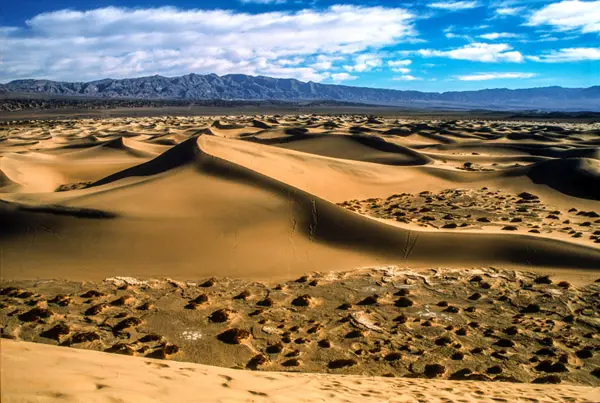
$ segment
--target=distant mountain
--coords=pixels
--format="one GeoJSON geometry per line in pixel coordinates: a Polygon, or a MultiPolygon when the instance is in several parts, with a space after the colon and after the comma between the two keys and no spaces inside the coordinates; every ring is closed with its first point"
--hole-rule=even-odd
{"type": "Polygon", "coordinates": [[[33,93],[50,95],[116,98],[189,100],[221,99],[226,100],[260,100],[303,101],[326,100],[421,108],[516,110],[566,111],[586,110],[591,111],[600,111],[600,86],[585,88],[563,88],[558,86],[515,90],[503,89],[490,89],[474,91],[458,91],[439,93],[382,89],[302,82],[294,79],[284,79],[236,74],[220,76],[213,74],[203,75],[190,74],[178,77],[153,76],[127,79],[106,79],[88,82],[61,82],[46,80],[17,80],[4,84],[0,84],[0,93],[33,93]]]}

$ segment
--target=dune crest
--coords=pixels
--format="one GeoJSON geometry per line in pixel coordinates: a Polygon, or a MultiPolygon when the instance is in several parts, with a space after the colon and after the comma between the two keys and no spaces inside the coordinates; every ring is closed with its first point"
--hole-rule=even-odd
{"type": "MultiPolygon", "coordinates": [[[[7,246],[4,275],[10,278],[24,268],[35,277],[43,273],[42,261],[56,262],[70,275],[99,278],[119,274],[109,267],[125,264],[132,275],[156,274],[167,264],[171,275],[184,278],[208,274],[212,265],[227,262],[221,274],[264,277],[295,275],[322,267],[336,269],[374,264],[403,264],[421,267],[431,266],[500,265],[517,268],[570,268],[593,269],[600,266],[600,248],[563,240],[524,234],[427,231],[418,227],[404,228],[350,212],[331,201],[347,200],[348,195],[418,185],[425,178],[440,187],[459,178],[468,182],[526,179],[526,174],[537,166],[490,172],[454,171],[438,166],[418,152],[372,137],[350,136],[332,136],[334,146],[299,151],[218,136],[200,135],[183,141],[151,159],[104,177],[75,192],[36,194],[4,194],[5,201],[28,204],[29,208],[3,213],[14,236],[3,239],[7,246]],[[414,166],[400,166],[330,157],[318,153],[345,147],[348,141],[364,149],[369,148],[400,158],[412,158],[414,166]],[[100,211],[117,218],[102,221],[70,218],[67,212],[79,210],[83,212],[100,211]],[[24,259],[16,246],[24,242],[30,245],[31,253],[24,259]],[[95,269],[84,274],[74,270],[82,260],[95,269]],[[133,233],[137,239],[133,247],[126,246],[133,233]],[[61,233],[61,238],[53,237],[51,233],[61,233]],[[179,234],[188,234],[182,242],[179,234]],[[282,273],[275,268],[287,267],[282,273]],[[271,248],[260,248],[266,242],[271,248]]],[[[110,140],[108,146],[122,149],[129,140],[110,140]]],[[[244,130],[220,122],[221,130],[244,130]]],[[[321,136],[315,140],[298,140],[298,144],[326,139],[321,136]]]]}

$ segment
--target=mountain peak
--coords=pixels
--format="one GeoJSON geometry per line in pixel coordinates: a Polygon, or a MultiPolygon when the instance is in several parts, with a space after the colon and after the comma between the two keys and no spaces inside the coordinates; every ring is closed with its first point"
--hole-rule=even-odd
{"type": "Polygon", "coordinates": [[[105,79],[87,82],[61,82],[46,80],[25,79],[12,81],[6,84],[0,84],[0,92],[6,93],[10,92],[112,98],[169,99],[192,100],[221,99],[299,101],[320,101],[324,100],[418,108],[517,110],[531,110],[574,111],[579,110],[600,111],[600,86],[585,88],[564,88],[557,86],[513,90],[505,88],[488,89],[473,91],[450,91],[442,93],[369,88],[300,81],[292,78],[279,78],[233,74],[219,76],[213,73],[204,75],[193,73],[178,77],[166,77],[158,75],[137,78],[119,79],[105,79]]]}

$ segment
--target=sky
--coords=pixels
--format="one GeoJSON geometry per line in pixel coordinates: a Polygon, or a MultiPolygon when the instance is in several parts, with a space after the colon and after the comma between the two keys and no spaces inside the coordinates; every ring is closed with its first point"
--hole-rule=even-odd
{"type": "Polygon", "coordinates": [[[321,83],[436,92],[490,88],[527,88],[559,85],[565,87],[587,87],[600,84],[600,1],[490,0],[427,1],[279,0],[165,1],[155,0],[129,0],[117,2],[108,0],[21,0],[0,2],[0,83],[29,78],[69,81],[89,81],[107,78],[124,78],[157,75],[172,77],[191,73],[220,75],[237,73],[296,79],[321,83]]]}

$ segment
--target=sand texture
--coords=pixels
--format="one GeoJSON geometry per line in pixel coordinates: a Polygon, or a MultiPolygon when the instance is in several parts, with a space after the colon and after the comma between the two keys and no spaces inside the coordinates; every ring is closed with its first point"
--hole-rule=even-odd
{"type": "Polygon", "coordinates": [[[539,403],[562,402],[593,402],[599,399],[598,388],[564,385],[546,385],[416,380],[358,376],[337,376],[314,374],[260,373],[213,367],[195,364],[132,358],[86,351],[3,340],[1,345],[2,361],[1,381],[2,385],[1,397],[3,402],[67,402],[71,401],[102,402],[128,401],[135,402],[351,402],[359,401],[368,403],[383,402],[411,403],[488,402],[535,402],[539,403]]]}
{"type": "Polygon", "coordinates": [[[2,401],[286,401],[509,402],[600,401],[600,127],[597,123],[398,119],[387,116],[309,115],[272,115],[131,117],[3,122],[0,128],[0,331],[2,342],[2,401]]]}
{"type": "Polygon", "coordinates": [[[531,273],[487,269],[469,270],[443,269],[415,271],[393,267],[330,273],[315,273],[293,280],[270,285],[227,278],[212,278],[191,282],[113,278],[99,283],[54,281],[13,283],[0,291],[0,319],[2,337],[130,355],[170,359],[244,369],[271,371],[299,371],[462,380],[556,383],[564,382],[600,386],[600,314],[598,308],[600,283],[595,282],[580,286],[531,273]]]}
{"type": "Polygon", "coordinates": [[[0,146],[2,178],[0,212],[2,219],[3,279],[60,277],[81,280],[100,280],[112,276],[192,278],[215,275],[252,279],[290,278],[309,271],[342,270],[368,265],[401,264],[415,268],[495,265],[518,269],[556,269],[587,270],[600,268],[599,233],[600,167],[597,124],[565,124],[561,126],[518,122],[409,122],[353,116],[329,117],[307,116],[131,118],[30,122],[6,126],[0,146]],[[432,214],[423,213],[427,198],[411,204],[394,198],[403,193],[413,199],[425,191],[432,192],[432,214]],[[338,203],[386,199],[388,204],[375,201],[353,211],[338,203]],[[468,204],[453,195],[443,196],[450,189],[467,189],[468,204]],[[397,220],[412,215],[415,207],[421,216],[397,220]],[[490,218],[489,226],[476,220],[490,218]]]}

